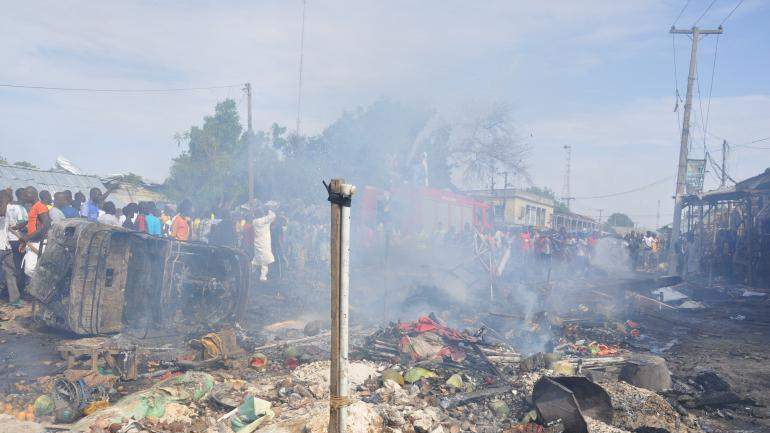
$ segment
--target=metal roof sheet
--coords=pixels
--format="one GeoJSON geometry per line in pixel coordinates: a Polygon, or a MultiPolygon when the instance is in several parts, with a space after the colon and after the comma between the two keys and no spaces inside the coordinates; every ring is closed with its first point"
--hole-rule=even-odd
{"type": "Polygon", "coordinates": [[[14,190],[29,186],[33,186],[40,190],[46,189],[52,193],[60,191],[69,190],[74,193],[81,191],[87,196],[90,189],[95,187],[99,188],[103,191],[107,190],[98,176],[86,175],[77,175],[69,173],[56,171],[48,171],[0,164],[0,188],[4,189],[9,187],[14,190]]]}

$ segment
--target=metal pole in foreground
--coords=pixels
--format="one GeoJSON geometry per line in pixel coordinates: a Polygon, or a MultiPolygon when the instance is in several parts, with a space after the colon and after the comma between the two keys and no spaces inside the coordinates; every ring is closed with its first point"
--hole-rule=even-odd
{"type": "Polygon", "coordinates": [[[348,376],[348,309],[350,240],[350,211],[351,199],[356,190],[355,186],[344,183],[344,179],[332,179],[328,185],[324,184],[327,189],[328,199],[331,203],[331,226],[330,230],[331,264],[331,356],[330,379],[330,415],[328,433],[344,433],[346,424],[346,406],[350,404],[348,376]]]}

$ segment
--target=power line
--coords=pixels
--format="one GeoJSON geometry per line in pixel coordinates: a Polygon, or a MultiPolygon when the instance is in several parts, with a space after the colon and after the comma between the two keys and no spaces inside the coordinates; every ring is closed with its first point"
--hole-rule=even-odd
{"type": "Polygon", "coordinates": [[[208,90],[225,89],[237,87],[242,87],[243,84],[239,84],[218,86],[196,87],[180,88],[135,89],[98,88],[57,87],[28,85],[5,83],[0,83],[0,87],[33,90],[63,91],[76,92],[88,92],[111,93],[165,93],[208,90]]]}
{"type": "Polygon", "coordinates": [[[673,179],[674,177],[672,174],[649,184],[639,187],[625,191],[603,195],[595,196],[574,197],[574,199],[596,199],[613,197],[632,193],[640,191],[673,179]]]}
{"type": "Polygon", "coordinates": [[[740,0],[737,4],[730,12],[720,23],[720,27],[725,23],[738,8],[739,7],[741,6],[744,1],[745,0],[740,0]]]}
{"type": "Polygon", "coordinates": [[[687,0],[685,4],[677,16],[672,26],[673,27],[675,26],[683,14],[690,2],[690,0],[687,0]]]}
{"type": "Polygon", "coordinates": [[[707,106],[706,119],[704,127],[704,146],[706,139],[706,134],[708,133],[708,129],[710,114],[710,107],[712,95],[715,73],[717,58],[719,42],[721,34],[717,34],[715,45],[714,59],[713,59],[711,79],[710,81],[707,106]]]}
{"type": "MultiPolygon", "coordinates": [[[[740,147],[738,148],[762,149],[770,149],[770,147],[754,146],[750,145],[753,144],[770,140],[770,137],[766,137],[757,139],[738,144],[731,145],[732,148],[740,147]]],[[[714,133],[708,132],[708,135],[721,140],[727,140],[727,139],[714,133]]]]}
{"type": "MultiPolygon", "coordinates": [[[[706,156],[712,168],[715,172],[720,172],[721,170],[719,166],[713,159],[710,154],[707,151],[706,156]]],[[[728,174],[725,169],[725,175],[731,182],[736,183],[738,183],[728,174]]],[[[717,181],[721,181],[721,179],[717,179],[717,181]]]]}
{"type": "Polygon", "coordinates": [[[706,9],[701,15],[695,22],[693,25],[694,28],[700,21],[708,12],[716,2],[718,0],[712,0],[712,1],[706,9]]]}
{"type": "MultiPolygon", "coordinates": [[[[764,138],[758,139],[744,143],[735,145],[731,146],[733,147],[750,147],[749,145],[756,143],[770,140],[770,137],[766,137],[764,138]]],[[[764,148],[762,147],[754,147],[757,148],[764,148]]]]}

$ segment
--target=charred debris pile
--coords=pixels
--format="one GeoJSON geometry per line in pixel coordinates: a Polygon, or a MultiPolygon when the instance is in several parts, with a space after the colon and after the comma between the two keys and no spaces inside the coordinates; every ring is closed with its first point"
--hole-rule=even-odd
{"type": "MultiPolygon", "coordinates": [[[[433,313],[410,322],[395,322],[374,331],[355,331],[349,371],[351,394],[347,406],[349,432],[604,432],[643,431],[696,432],[701,430],[688,408],[717,403],[707,401],[729,392],[715,375],[683,382],[671,377],[662,358],[635,353],[632,343],[644,337],[641,324],[598,319],[594,311],[580,304],[574,312],[581,320],[538,318],[539,323],[523,321],[515,326],[527,328],[525,332],[548,332],[554,337],[551,352],[520,353],[510,339],[520,338],[518,333],[499,331],[465,318],[467,329],[452,328],[433,313]]],[[[326,431],[329,413],[329,334],[322,322],[291,320],[248,331],[233,325],[186,340],[183,345],[160,343],[154,348],[123,335],[85,338],[64,342],[57,348],[62,356],[63,373],[40,378],[9,399],[4,410],[16,417],[0,416],[0,422],[16,422],[21,428],[100,432],[326,431]]],[[[733,393],[731,402],[748,403],[733,393]]]]}

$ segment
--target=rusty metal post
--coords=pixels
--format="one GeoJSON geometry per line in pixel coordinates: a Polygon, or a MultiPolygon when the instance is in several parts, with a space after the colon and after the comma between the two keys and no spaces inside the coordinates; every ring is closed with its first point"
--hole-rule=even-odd
{"type": "Polygon", "coordinates": [[[349,281],[350,237],[350,209],[351,199],[356,190],[354,186],[344,183],[344,179],[332,179],[327,187],[328,198],[331,203],[330,254],[331,270],[331,356],[330,379],[330,416],[328,429],[329,433],[344,433],[346,424],[346,406],[350,404],[348,376],[348,297],[349,281]]]}

